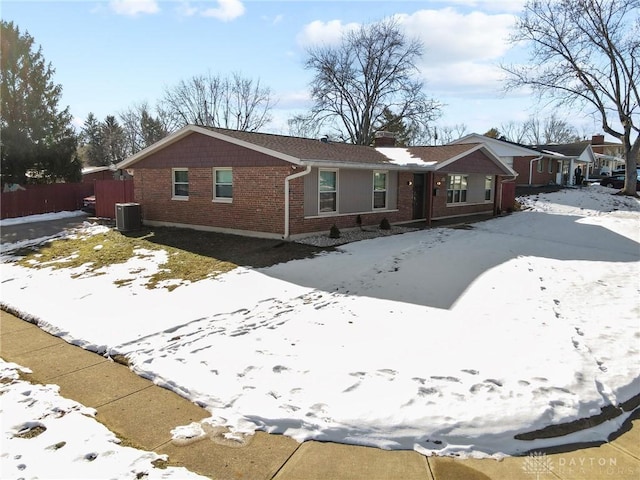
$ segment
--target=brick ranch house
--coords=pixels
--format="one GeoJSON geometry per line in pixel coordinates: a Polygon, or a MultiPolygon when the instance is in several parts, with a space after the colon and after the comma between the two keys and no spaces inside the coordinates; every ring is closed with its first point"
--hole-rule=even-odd
{"type": "Polygon", "coordinates": [[[596,158],[590,144],[586,142],[577,144],[529,146],[473,133],[454,141],[450,145],[471,144],[480,143],[490,148],[506,165],[514,170],[518,175],[516,181],[517,185],[539,186],[552,184],[561,185],[571,185],[575,183],[574,171],[579,165],[583,173],[583,177],[592,171],[592,165],[596,158]]]}
{"type": "Polygon", "coordinates": [[[513,205],[513,193],[502,198],[503,182],[513,181],[515,173],[484,145],[478,144],[402,148],[393,146],[393,137],[382,132],[376,137],[378,148],[320,140],[189,125],[121,162],[118,167],[134,175],[135,202],[140,203],[144,223],[153,226],[172,226],[264,237],[291,239],[315,232],[328,232],[333,224],[342,229],[356,227],[359,219],[363,225],[377,225],[384,218],[395,224],[474,214],[494,214],[513,205]]]}

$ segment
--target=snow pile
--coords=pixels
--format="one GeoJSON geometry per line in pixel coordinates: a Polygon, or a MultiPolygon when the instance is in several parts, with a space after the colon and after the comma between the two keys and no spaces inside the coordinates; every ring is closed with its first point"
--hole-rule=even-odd
{"type": "MultiPolygon", "coordinates": [[[[221,276],[180,287],[171,292],[132,284],[118,289],[114,283],[130,265],[104,269],[102,276],[71,279],[66,271],[34,270],[3,264],[3,304],[38,319],[42,328],[87,348],[128,356],[134,371],[193,400],[210,411],[209,427],[226,427],[238,434],[261,430],[285,434],[301,441],[311,439],[465,456],[508,455],[553,445],[606,439],[628,417],[628,411],[594,428],[559,437],[529,441],[513,439],[517,435],[599,414],[605,405],[618,405],[640,393],[639,342],[640,299],[637,279],[640,272],[640,204],[637,199],[613,197],[610,190],[591,187],[521,199],[527,211],[475,224],[471,230],[433,229],[352,243],[315,258],[294,261],[259,270],[239,268],[221,276]]],[[[136,264],[135,269],[155,267],[136,264]]]]}
{"type": "Polygon", "coordinates": [[[0,220],[0,227],[4,227],[21,224],[54,220],[77,217],[86,215],[85,212],[79,210],[77,211],[66,211],[54,213],[49,213],[32,215],[25,217],[9,218],[0,220]]]}
{"type": "MultiPolygon", "coordinates": [[[[81,236],[86,237],[103,233],[109,230],[109,227],[96,224],[91,222],[84,221],[79,228],[69,228],[57,234],[34,239],[29,239],[11,243],[4,243],[0,244],[0,254],[8,254],[14,251],[37,246],[45,242],[55,240],[61,238],[77,238],[81,236]]],[[[55,214],[45,214],[41,215],[33,215],[25,218],[22,223],[28,223],[41,221],[37,219],[45,215],[46,221],[50,219],[56,219],[55,214]]],[[[14,221],[11,225],[16,225],[20,223],[19,219],[9,219],[14,221]]],[[[63,212],[62,218],[67,218],[65,214],[70,212],[63,212]]]]}
{"type": "Polygon", "coordinates": [[[121,446],[114,434],[94,419],[95,410],[59,396],[57,385],[36,385],[19,379],[18,371],[29,372],[18,365],[0,360],[0,387],[2,423],[2,452],[0,456],[0,469],[3,473],[3,478],[96,478],[195,479],[205,479],[181,467],[156,468],[153,461],[166,460],[166,456],[121,446]]]}

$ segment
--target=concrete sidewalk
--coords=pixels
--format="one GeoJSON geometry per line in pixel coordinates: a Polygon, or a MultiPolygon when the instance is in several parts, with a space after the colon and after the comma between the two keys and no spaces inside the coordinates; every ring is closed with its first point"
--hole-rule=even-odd
{"type": "Polygon", "coordinates": [[[97,410],[97,419],[132,446],[168,455],[171,464],[185,467],[194,472],[215,479],[286,480],[379,480],[457,480],[518,479],[539,480],[552,479],[575,480],[640,480],[640,419],[629,423],[629,430],[613,441],[598,447],[578,449],[565,453],[546,455],[542,471],[529,457],[511,457],[499,462],[494,460],[463,460],[439,457],[425,457],[413,451],[385,451],[380,449],[310,441],[301,444],[288,437],[259,432],[243,447],[231,447],[212,437],[184,445],[173,444],[170,432],[173,428],[206,418],[210,414],[191,402],[136,375],[126,367],[101,356],[71,345],[8,313],[0,310],[0,358],[32,369],[31,382],[59,384],[61,395],[97,410]]]}

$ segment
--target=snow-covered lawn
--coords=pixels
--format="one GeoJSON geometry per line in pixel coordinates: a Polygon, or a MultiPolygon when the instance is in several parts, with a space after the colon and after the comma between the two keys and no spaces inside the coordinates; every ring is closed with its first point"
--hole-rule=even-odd
{"type": "Polygon", "coordinates": [[[137,479],[206,479],[181,467],[166,467],[161,463],[167,457],[120,445],[114,434],[94,419],[95,410],[59,396],[57,385],[39,385],[20,380],[18,372],[22,370],[28,373],[28,369],[0,360],[0,391],[2,422],[2,449],[0,455],[0,469],[3,479],[15,478],[64,479],[137,479]]]}
{"type": "MultiPolygon", "coordinates": [[[[523,198],[527,211],[473,225],[472,229],[432,229],[347,244],[335,252],[262,269],[238,268],[219,277],[181,286],[169,293],[166,289],[147,290],[136,282],[119,288],[112,282],[142,270],[152,272],[157,266],[157,256],[138,256],[126,264],[104,269],[104,276],[77,276],[81,271],[21,268],[10,263],[10,253],[2,258],[2,303],[39,323],[43,329],[91,350],[127,356],[133,370],[209,409],[212,423],[247,435],[257,429],[285,434],[301,441],[313,439],[462,456],[508,455],[552,445],[604,439],[628,417],[627,412],[594,428],[559,437],[532,441],[514,440],[514,435],[599,414],[602,406],[621,403],[640,393],[640,201],[612,195],[610,189],[594,186],[523,198]]],[[[193,425],[179,433],[197,434],[201,426],[193,425]]],[[[105,227],[87,226],[87,232],[105,227]]]]}

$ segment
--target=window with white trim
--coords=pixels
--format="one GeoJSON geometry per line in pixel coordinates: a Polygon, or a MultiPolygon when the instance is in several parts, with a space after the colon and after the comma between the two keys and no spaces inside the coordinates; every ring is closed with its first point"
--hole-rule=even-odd
{"type": "Polygon", "coordinates": [[[491,200],[493,181],[493,176],[485,176],[485,201],[489,201],[491,200]]]}
{"type": "Polygon", "coordinates": [[[554,163],[555,163],[552,159],[548,159],[548,173],[551,174],[553,173],[554,167],[554,163]]]}
{"type": "Polygon", "coordinates": [[[189,199],[189,190],[188,169],[184,168],[172,168],[172,199],[189,199]]]}
{"type": "Polygon", "coordinates": [[[373,209],[387,209],[387,183],[388,175],[386,171],[373,171],[373,209]]]}
{"type": "Polygon", "coordinates": [[[468,177],[465,175],[449,175],[447,183],[447,204],[458,203],[465,203],[467,198],[467,189],[468,177]]]}
{"type": "Polygon", "coordinates": [[[233,194],[233,177],[232,168],[213,168],[214,192],[213,200],[219,202],[232,202],[233,194]]]}
{"type": "Polygon", "coordinates": [[[318,182],[319,180],[319,213],[326,213],[337,212],[337,198],[338,176],[337,170],[321,170],[319,172],[318,182]]]}
{"type": "Polygon", "coordinates": [[[542,173],[544,169],[544,158],[542,158],[537,161],[537,171],[538,173],[542,173]]]}

